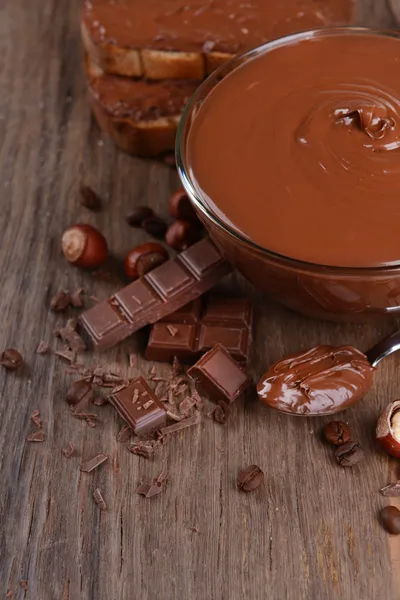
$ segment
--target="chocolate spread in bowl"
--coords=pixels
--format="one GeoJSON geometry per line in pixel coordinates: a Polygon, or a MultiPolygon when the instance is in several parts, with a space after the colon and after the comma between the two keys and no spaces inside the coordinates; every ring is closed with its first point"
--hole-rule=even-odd
{"type": "MultiPolygon", "coordinates": [[[[250,60],[226,76],[209,94],[195,116],[187,141],[188,162],[196,180],[211,208],[253,242],[280,255],[314,264],[345,267],[372,267],[395,264],[400,260],[400,214],[399,201],[400,179],[400,79],[396,77],[400,63],[400,39],[368,32],[337,32],[311,33],[270,44],[269,50],[250,60]]],[[[361,306],[366,305],[363,291],[361,306]]]]}
{"type": "Polygon", "coordinates": [[[252,48],[278,36],[333,24],[346,24],[352,20],[354,9],[354,0],[194,0],[190,1],[176,0],[84,0],[83,18],[94,42],[100,44],[114,44],[121,47],[132,48],[150,48],[160,50],[187,52],[216,51],[234,53],[252,48]]]}

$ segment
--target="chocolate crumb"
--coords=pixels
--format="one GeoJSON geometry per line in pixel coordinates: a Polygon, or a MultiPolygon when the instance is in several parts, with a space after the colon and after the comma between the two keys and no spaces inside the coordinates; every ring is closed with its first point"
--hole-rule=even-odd
{"type": "Polygon", "coordinates": [[[50,304],[50,309],[54,312],[63,312],[69,307],[70,303],[70,296],[69,292],[64,291],[61,289],[59,289],[55,296],[51,299],[50,304]]]}
{"type": "Polygon", "coordinates": [[[93,400],[93,404],[97,406],[102,406],[109,403],[107,399],[103,396],[98,396],[93,400]]]}
{"type": "Polygon", "coordinates": [[[97,387],[102,387],[104,386],[104,382],[103,378],[97,375],[94,375],[92,379],[94,385],[99,386],[97,387]]]}
{"type": "Polygon", "coordinates": [[[42,425],[40,417],[40,413],[38,410],[34,410],[30,417],[30,418],[37,429],[40,429],[42,425]]]}
{"type": "Polygon", "coordinates": [[[222,401],[217,402],[217,406],[214,410],[212,414],[214,421],[215,421],[220,424],[225,424],[230,414],[230,407],[227,402],[222,401]]]}
{"type": "Polygon", "coordinates": [[[130,354],[129,355],[129,366],[132,368],[136,367],[137,363],[137,355],[132,353],[130,354]]]}
{"type": "Polygon", "coordinates": [[[20,579],[19,584],[24,591],[28,591],[28,582],[25,580],[21,580],[20,579]]]}
{"type": "Polygon", "coordinates": [[[167,325],[166,327],[171,336],[174,337],[178,333],[178,329],[171,325],[167,325]]]}
{"type": "Polygon", "coordinates": [[[118,433],[116,438],[118,442],[122,443],[127,442],[130,438],[132,434],[132,430],[131,430],[130,426],[126,425],[121,428],[121,429],[118,433]]]}
{"type": "Polygon", "coordinates": [[[111,390],[111,394],[115,394],[120,391],[127,387],[128,383],[127,382],[123,382],[122,384],[116,386],[111,390]]]}
{"type": "Polygon", "coordinates": [[[194,533],[199,533],[200,531],[198,527],[189,526],[189,530],[194,533]]]}
{"type": "Polygon", "coordinates": [[[43,431],[41,430],[39,430],[35,432],[29,435],[28,434],[27,441],[30,442],[44,442],[45,440],[45,435],[43,431]]]}
{"type": "Polygon", "coordinates": [[[103,463],[108,460],[109,456],[105,453],[99,453],[99,454],[92,458],[80,464],[80,471],[82,472],[89,473],[98,467],[103,463]]]}
{"type": "Polygon", "coordinates": [[[143,495],[147,498],[150,498],[162,492],[165,487],[165,483],[167,482],[168,476],[168,471],[163,471],[159,476],[148,481],[144,482],[137,488],[136,493],[143,495]]]}
{"type": "Polygon", "coordinates": [[[187,396],[182,401],[179,406],[179,412],[185,416],[188,416],[189,411],[196,405],[196,402],[193,397],[187,396]]]}
{"type": "Polygon", "coordinates": [[[68,349],[64,349],[66,350],[58,350],[53,353],[56,354],[56,355],[70,362],[73,362],[75,359],[75,353],[68,349]]]}
{"type": "Polygon", "coordinates": [[[107,506],[105,501],[100,490],[101,489],[96,488],[93,493],[93,497],[95,502],[99,507],[103,511],[107,510],[107,506]]]}
{"type": "Polygon", "coordinates": [[[38,345],[36,351],[37,354],[46,354],[49,348],[49,344],[46,342],[42,340],[41,340],[38,345]]]}
{"type": "Polygon", "coordinates": [[[62,453],[65,458],[69,458],[73,455],[75,446],[74,446],[73,442],[70,441],[67,447],[62,449],[62,453]]]}
{"type": "Polygon", "coordinates": [[[140,442],[133,444],[129,447],[129,451],[134,454],[140,456],[141,456],[147,459],[152,459],[154,456],[155,450],[154,452],[154,447],[150,444],[146,444],[140,441],[140,442]]]}
{"type": "Polygon", "coordinates": [[[383,496],[390,497],[400,497],[400,481],[399,481],[389,484],[381,489],[380,491],[383,496]]]}
{"type": "Polygon", "coordinates": [[[96,426],[96,421],[92,419],[94,418],[88,417],[87,416],[86,421],[87,425],[92,428],[95,428],[96,426]]]}
{"type": "Polygon", "coordinates": [[[167,416],[173,420],[177,422],[181,422],[185,417],[184,415],[178,415],[173,412],[168,410],[167,412],[167,416]]]}
{"type": "Polygon", "coordinates": [[[74,292],[74,293],[70,295],[70,303],[72,307],[77,308],[82,308],[84,307],[84,303],[81,297],[81,296],[84,292],[84,288],[79,288],[79,289],[74,292]]]}
{"type": "Polygon", "coordinates": [[[82,184],[79,189],[80,197],[80,201],[81,205],[90,210],[96,212],[100,210],[102,206],[102,202],[100,198],[94,190],[90,187],[82,184]]]}
{"type": "Polygon", "coordinates": [[[72,351],[76,353],[83,352],[86,350],[86,345],[81,336],[77,333],[73,327],[68,325],[64,328],[60,329],[60,335],[63,340],[68,344],[72,351]]]}

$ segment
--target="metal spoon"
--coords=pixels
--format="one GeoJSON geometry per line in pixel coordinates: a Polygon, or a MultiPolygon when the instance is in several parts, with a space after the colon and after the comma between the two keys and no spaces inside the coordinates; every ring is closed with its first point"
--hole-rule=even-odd
{"type": "Polygon", "coordinates": [[[400,349],[400,329],[383,340],[379,342],[369,350],[365,353],[370,363],[374,367],[384,358],[395,352],[400,349]]]}

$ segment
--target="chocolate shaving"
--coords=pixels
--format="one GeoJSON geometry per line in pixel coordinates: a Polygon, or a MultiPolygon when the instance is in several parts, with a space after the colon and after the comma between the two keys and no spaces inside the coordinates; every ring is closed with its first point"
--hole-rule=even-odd
{"type": "Polygon", "coordinates": [[[40,429],[42,425],[40,417],[40,412],[37,410],[36,410],[31,414],[30,418],[37,429],[40,429]]]}
{"type": "Polygon", "coordinates": [[[104,499],[100,490],[101,489],[96,488],[93,493],[93,498],[95,502],[99,507],[103,511],[107,510],[107,505],[104,499]]]}
{"type": "Polygon", "coordinates": [[[74,446],[73,442],[70,441],[67,447],[62,449],[62,453],[65,458],[69,458],[73,455],[75,446],[74,446]]]}
{"type": "Polygon", "coordinates": [[[99,453],[99,454],[92,458],[80,464],[80,471],[82,472],[89,473],[98,467],[103,463],[108,460],[109,456],[105,453],[99,453]]]}
{"type": "Polygon", "coordinates": [[[194,398],[190,396],[188,396],[180,403],[179,408],[180,413],[184,415],[184,416],[188,416],[189,411],[195,406],[196,406],[196,402],[194,398]]]}
{"type": "Polygon", "coordinates": [[[196,413],[192,416],[184,419],[178,423],[165,427],[160,430],[162,436],[168,435],[182,430],[186,428],[190,427],[199,423],[201,419],[199,413],[196,413]]]}
{"type": "Polygon", "coordinates": [[[111,394],[115,394],[120,391],[127,387],[128,383],[127,382],[123,382],[122,384],[116,386],[111,390],[111,394]]]}
{"type": "Polygon", "coordinates": [[[118,442],[123,443],[128,441],[133,433],[131,429],[128,425],[124,425],[118,433],[116,438],[118,442]]]}
{"type": "Polygon", "coordinates": [[[83,352],[86,350],[86,345],[81,337],[75,330],[75,329],[67,325],[65,328],[60,329],[60,335],[64,342],[68,344],[72,351],[76,353],[83,352]]]}
{"type": "Polygon", "coordinates": [[[46,342],[42,340],[41,340],[38,345],[36,351],[37,354],[46,354],[49,348],[49,344],[46,342]]]}
{"type": "Polygon", "coordinates": [[[185,417],[184,415],[178,415],[175,413],[169,410],[167,412],[167,416],[171,419],[177,422],[181,422],[185,417]]]}
{"type": "Polygon", "coordinates": [[[56,294],[50,301],[50,309],[54,312],[61,312],[65,311],[68,307],[70,303],[70,296],[69,292],[66,292],[60,289],[56,294]]]}
{"type": "Polygon", "coordinates": [[[66,350],[58,350],[53,353],[56,354],[56,355],[70,362],[73,362],[75,359],[75,353],[68,349],[64,349],[66,350]]]}
{"type": "Polygon", "coordinates": [[[20,579],[19,584],[24,591],[28,591],[28,582],[25,580],[21,580],[20,579]]]}
{"type": "Polygon", "coordinates": [[[166,482],[168,477],[168,471],[163,471],[157,478],[153,478],[152,480],[144,482],[137,488],[136,493],[143,495],[147,498],[150,498],[161,493],[165,487],[166,482]]]}
{"type": "Polygon", "coordinates": [[[132,404],[135,404],[137,401],[139,397],[139,390],[137,389],[135,389],[133,394],[132,397],[132,404]]]}
{"type": "Polygon", "coordinates": [[[82,308],[84,307],[84,303],[81,297],[81,296],[84,292],[84,288],[80,288],[74,292],[70,297],[70,303],[72,307],[77,308],[82,308]]]}
{"type": "Polygon", "coordinates": [[[400,497],[400,481],[399,481],[389,484],[381,489],[380,491],[383,496],[388,497],[400,497]]]}
{"type": "Polygon", "coordinates": [[[141,456],[147,459],[152,459],[154,456],[155,451],[153,446],[150,444],[146,444],[140,441],[139,443],[133,444],[129,447],[130,452],[136,455],[141,456]]]}
{"type": "Polygon", "coordinates": [[[30,442],[44,442],[45,440],[45,435],[43,431],[41,430],[39,430],[35,432],[29,435],[28,434],[27,441],[30,442]]]}
{"type": "Polygon", "coordinates": [[[71,413],[73,417],[79,419],[93,422],[96,421],[100,421],[100,419],[97,415],[93,413],[89,413],[77,412],[73,410],[72,409],[71,413]]]}

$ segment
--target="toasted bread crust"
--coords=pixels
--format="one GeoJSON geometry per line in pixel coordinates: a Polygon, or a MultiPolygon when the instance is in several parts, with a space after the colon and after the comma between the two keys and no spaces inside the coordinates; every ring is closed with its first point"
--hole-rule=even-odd
{"type": "Polygon", "coordinates": [[[149,80],[172,79],[191,79],[200,81],[219,66],[231,58],[232,54],[217,52],[202,53],[196,52],[182,52],[147,49],[136,49],[120,47],[116,44],[94,42],[83,19],[81,25],[82,40],[86,51],[92,61],[100,68],[107,73],[136,78],[144,77],[149,80]]]}
{"type": "Polygon", "coordinates": [[[136,81],[104,73],[96,64],[87,59],[85,64],[87,76],[90,100],[93,112],[100,126],[112,138],[119,148],[128,153],[142,156],[153,157],[174,150],[175,136],[181,114],[189,98],[196,88],[197,83],[193,81],[174,81],[148,82],[143,79],[136,81]]]}

